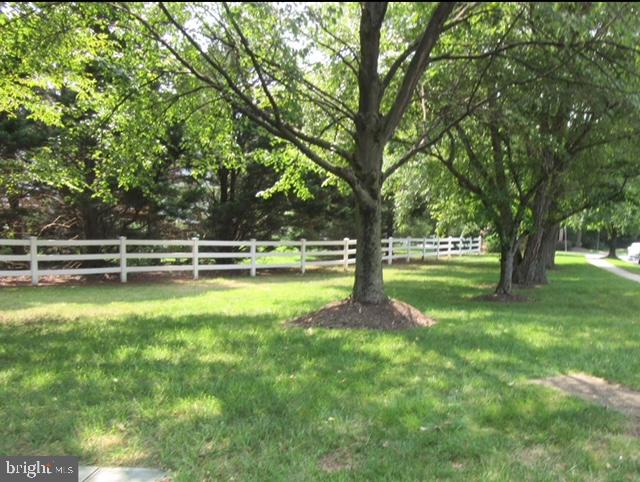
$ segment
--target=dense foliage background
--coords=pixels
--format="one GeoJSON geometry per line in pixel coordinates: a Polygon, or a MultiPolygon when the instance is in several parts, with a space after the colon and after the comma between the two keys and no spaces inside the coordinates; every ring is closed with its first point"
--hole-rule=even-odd
{"type": "Polygon", "coordinates": [[[484,234],[520,283],[545,281],[531,264],[556,245],[560,230],[568,227],[572,246],[626,245],[640,234],[638,136],[640,132],[639,17],[636,4],[606,3],[311,4],[14,3],[4,2],[0,7],[0,236],[5,238],[42,237],[61,238],[166,237],[223,239],[272,238],[361,238],[380,222],[382,235],[484,234]],[[368,208],[382,211],[363,221],[368,208]]]}

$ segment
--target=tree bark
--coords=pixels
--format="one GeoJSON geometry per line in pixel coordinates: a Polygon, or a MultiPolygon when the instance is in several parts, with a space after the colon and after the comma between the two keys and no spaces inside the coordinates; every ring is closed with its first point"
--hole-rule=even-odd
{"type": "Polygon", "coordinates": [[[542,242],[542,261],[546,270],[555,268],[555,257],[557,242],[559,236],[560,226],[559,224],[555,224],[546,229],[542,242]]]}
{"type": "Polygon", "coordinates": [[[498,295],[512,296],[513,281],[514,259],[517,248],[517,243],[514,245],[507,245],[503,244],[501,248],[500,265],[500,278],[497,286],[495,292],[498,295]]]}
{"type": "Polygon", "coordinates": [[[540,273],[541,255],[541,250],[543,231],[539,230],[529,235],[527,240],[523,255],[519,263],[514,267],[514,273],[513,278],[514,282],[522,286],[527,287],[532,286],[538,283],[546,283],[546,279],[544,272],[540,273]]]}
{"type": "Polygon", "coordinates": [[[369,304],[376,304],[386,302],[387,298],[384,292],[382,272],[381,239],[382,224],[381,193],[382,159],[384,144],[382,138],[382,125],[380,113],[381,86],[378,69],[380,49],[380,31],[387,7],[386,3],[369,2],[362,4],[362,14],[360,22],[360,63],[358,71],[358,87],[359,95],[358,114],[355,120],[356,145],[352,165],[355,176],[352,186],[356,201],[357,248],[356,253],[356,269],[352,297],[352,301],[369,304]]]}
{"type": "Polygon", "coordinates": [[[547,225],[537,232],[532,234],[527,241],[527,245],[525,249],[524,255],[520,261],[514,265],[514,283],[528,287],[548,283],[547,270],[555,267],[555,251],[560,227],[558,223],[554,225],[547,225]]]}
{"type": "Polygon", "coordinates": [[[514,282],[522,286],[530,287],[539,284],[547,284],[545,259],[544,252],[544,243],[547,233],[547,229],[543,228],[531,234],[527,240],[527,243],[524,251],[524,255],[514,270],[514,282]]]}
{"type": "Polygon", "coordinates": [[[608,242],[607,240],[608,248],[608,253],[607,258],[617,259],[616,251],[618,234],[616,228],[609,228],[608,231],[608,242]]]}
{"type": "Polygon", "coordinates": [[[373,205],[356,199],[357,209],[357,230],[358,234],[356,256],[356,269],[352,300],[358,302],[368,304],[378,304],[386,302],[388,298],[384,291],[382,267],[381,232],[381,217],[382,209],[380,199],[373,205]]]}
{"type": "Polygon", "coordinates": [[[514,271],[514,282],[524,286],[533,286],[537,284],[547,284],[546,271],[543,258],[543,242],[548,226],[547,222],[551,205],[551,183],[547,180],[537,191],[534,197],[532,209],[533,219],[533,224],[530,235],[528,236],[523,256],[521,261],[514,271]]]}

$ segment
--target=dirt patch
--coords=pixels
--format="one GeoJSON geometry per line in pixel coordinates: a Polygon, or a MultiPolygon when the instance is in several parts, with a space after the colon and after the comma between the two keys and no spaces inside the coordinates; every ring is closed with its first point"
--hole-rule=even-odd
{"type": "Polygon", "coordinates": [[[477,296],[472,298],[473,301],[485,301],[505,303],[524,302],[530,301],[527,297],[519,295],[513,294],[510,295],[493,293],[492,294],[477,296]]]}
{"type": "Polygon", "coordinates": [[[546,456],[546,448],[541,445],[535,445],[530,447],[525,448],[519,451],[517,459],[523,464],[529,467],[532,467],[544,460],[546,456]]]}
{"type": "Polygon", "coordinates": [[[320,459],[319,464],[320,469],[328,473],[333,473],[345,470],[351,470],[354,466],[354,462],[351,455],[347,450],[339,449],[335,451],[325,455],[320,459]]]}
{"type": "Polygon", "coordinates": [[[612,384],[603,379],[584,374],[576,374],[562,375],[540,380],[533,380],[532,383],[548,386],[583,399],[621,412],[629,417],[633,424],[634,435],[640,435],[640,393],[618,384],[612,384]]]}
{"type": "Polygon", "coordinates": [[[389,330],[399,330],[432,326],[437,322],[426,316],[416,308],[406,303],[391,298],[387,303],[376,305],[371,305],[353,302],[350,299],[331,303],[317,311],[287,322],[287,326],[308,327],[343,328],[389,330]]]}

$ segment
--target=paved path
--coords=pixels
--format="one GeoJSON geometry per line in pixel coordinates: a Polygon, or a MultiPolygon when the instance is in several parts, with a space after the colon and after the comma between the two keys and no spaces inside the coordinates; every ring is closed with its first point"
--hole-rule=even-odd
{"type": "Polygon", "coordinates": [[[640,283],[640,275],[632,273],[628,271],[613,265],[598,255],[587,255],[586,258],[589,263],[593,265],[606,270],[610,272],[626,279],[640,283]]]}
{"type": "Polygon", "coordinates": [[[165,472],[157,469],[139,468],[116,467],[79,466],[79,482],[158,482],[170,480],[165,472]]]}

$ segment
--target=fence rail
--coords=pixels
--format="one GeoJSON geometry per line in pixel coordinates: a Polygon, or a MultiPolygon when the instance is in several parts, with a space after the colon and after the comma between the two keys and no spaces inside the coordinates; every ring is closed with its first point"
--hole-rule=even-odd
{"type": "MultiPolygon", "coordinates": [[[[195,280],[201,271],[232,270],[248,270],[253,277],[259,269],[297,269],[304,274],[307,267],[320,266],[341,266],[345,269],[355,263],[357,240],[346,238],[342,240],[310,241],[303,239],[295,241],[258,241],[254,239],[243,241],[191,240],[138,240],[124,238],[105,240],[45,240],[32,237],[27,240],[0,239],[0,277],[19,277],[30,276],[32,285],[37,285],[40,278],[46,276],[86,275],[99,274],[119,274],[121,282],[126,282],[128,273],[175,271],[191,271],[195,280]],[[88,249],[96,250],[105,249],[110,252],[77,253],[69,250],[88,249]],[[82,266],[87,262],[101,262],[102,266],[82,266]],[[65,266],[45,266],[55,262],[68,262],[65,266]],[[161,264],[144,264],[149,260],[160,260],[161,264]],[[226,263],[210,263],[217,260],[228,260],[226,263]],[[283,246],[289,251],[273,251],[283,246]],[[23,250],[22,254],[15,254],[15,250],[23,250]],[[278,262],[263,262],[271,258],[278,262]],[[187,248],[180,252],[179,247],[187,248]]],[[[422,238],[382,238],[383,261],[390,265],[396,260],[410,261],[411,259],[480,253],[482,241],[481,237],[468,238],[460,237],[426,237],[422,238]]]]}

